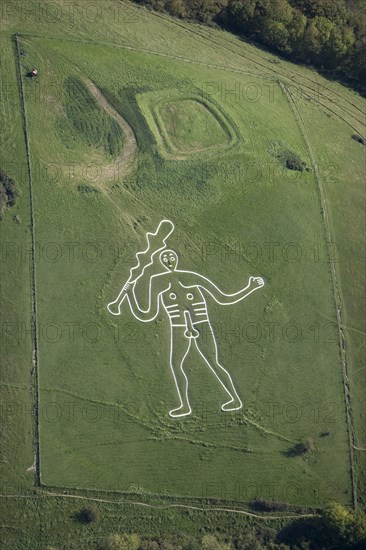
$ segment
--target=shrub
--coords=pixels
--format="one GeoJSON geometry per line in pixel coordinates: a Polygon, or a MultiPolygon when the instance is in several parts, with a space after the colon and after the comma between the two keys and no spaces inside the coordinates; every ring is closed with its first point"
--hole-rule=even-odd
{"type": "Polygon", "coordinates": [[[99,190],[91,186],[85,185],[78,185],[78,190],[80,193],[91,194],[96,193],[94,194],[99,194],[99,190]]]}
{"type": "Polygon", "coordinates": [[[353,134],[352,136],[352,140],[353,139],[359,143],[363,145],[366,145],[366,140],[360,136],[356,134],[353,134]]]}
{"type": "Polygon", "coordinates": [[[267,512],[276,511],[284,511],[288,509],[289,505],[285,503],[281,502],[277,502],[270,500],[258,498],[250,502],[250,505],[252,509],[259,511],[267,512]]]}
{"type": "Polygon", "coordinates": [[[324,534],[329,543],[334,544],[334,548],[365,548],[366,540],[366,519],[364,515],[349,509],[342,505],[337,503],[329,503],[323,511],[321,518],[324,534]]]}
{"type": "Polygon", "coordinates": [[[105,538],[102,544],[99,548],[99,550],[137,550],[140,545],[140,537],[136,534],[125,534],[111,534],[105,538]]]}
{"type": "Polygon", "coordinates": [[[232,545],[221,542],[212,534],[207,534],[202,537],[201,544],[201,546],[202,550],[231,550],[232,546],[232,545]]]}
{"type": "Polygon", "coordinates": [[[86,524],[92,523],[98,521],[99,517],[99,511],[96,506],[92,505],[92,506],[85,508],[81,509],[78,513],[75,514],[75,518],[78,522],[86,524]]]}
{"type": "Polygon", "coordinates": [[[15,181],[11,178],[2,170],[0,170],[0,220],[3,213],[7,207],[13,207],[16,203],[19,196],[19,192],[16,185],[15,181]]]}
{"type": "Polygon", "coordinates": [[[288,170],[293,170],[302,172],[306,170],[308,171],[309,170],[305,162],[300,159],[300,158],[293,154],[289,154],[284,160],[285,160],[286,168],[290,169],[288,170]]]}
{"type": "Polygon", "coordinates": [[[7,197],[4,189],[1,185],[0,188],[0,219],[2,219],[4,211],[5,211],[7,204],[7,197]]]}
{"type": "Polygon", "coordinates": [[[339,550],[360,550],[366,548],[366,519],[365,515],[358,511],[354,511],[338,503],[329,503],[317,516],[310,518],[302,518],[296,519],[288,524],[280,530],[277,536],[277,542],[288,544],[290,548],[306,549],[339,550]]]}
{"type": "Polygon", "coordinates": [[[275,141],[270,144],[269,153],[276,158],[283,167],[291,170],[303,172],[304,171],[310,171],[310,169],[305,161],[300,158],[298,154],[291,150],[281,141],[275,141]]]}
{"type": "Polygon", "coordinates": [[[316,451],[315,443],[313,439],[309,437],[304,439],[305,440],[296,444],[292,447],[284,452],[285,456],[293,457],[294,456],[300,456],[306,454],[311,453],[316,451]]]}

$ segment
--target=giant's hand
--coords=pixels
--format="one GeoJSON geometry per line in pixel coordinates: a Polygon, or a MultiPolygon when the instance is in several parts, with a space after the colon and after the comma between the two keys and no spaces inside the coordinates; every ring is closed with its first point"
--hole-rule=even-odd
{"type": "Polygon", "coordinates": [[[122,290],[127,294],[131,291],[132,287],[131,283],[130,282],[126,282],[125,285],[124,285],[122,290]]]}
{"type": "Polygon", "coordinates": [[[264,286],[264,281],[262,277],[250,277],[249,280],[249,286],[250,290],[256,290],[264,286]]]}
{"type": "Polygon", "coordinates": [[[132,282],[131,284],[128,280],[121,290],[121,291],[116,300],[112,302],[107,305],[107,308],[110,313],[114,315],[120,315],[121,311],[121,306],[126,296],[127,295],[131,292],[132,286],[132,282]]]}

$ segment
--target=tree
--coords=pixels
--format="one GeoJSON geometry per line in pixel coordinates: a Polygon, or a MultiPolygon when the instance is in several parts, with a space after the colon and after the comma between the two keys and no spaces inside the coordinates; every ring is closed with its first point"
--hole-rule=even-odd
{"type": "Polygon", "coordinates": [[[220,14],[220,20],[222,20],[227,27],[235,29],[239,32],[245,32],[251,35],[254,35],[260,32],[261,24],[263,19],[267,14],[271,4],[271,0],[248,0],[244,2],[241,0],[229,0],[228,6],[225,11],[224,15],[220,14]]]}
{"type": "Polygon", "coordinates": [[[185,3],[188,16],[192,18],[198,19],[199,21],[206,22],[212,21],[219,13],[227,7],[228,0],[186,0],[185,3]]]}
{"type": "Polygon", "coordinates": [[[287,0],[272,0],[270,4],[267,12],[267,16],[274,20],[283,22],[286,25],[290,24],[292,20],[294,10],[290,5],[287,0]]]}
{"type": "Polygon", "coordinates": [[[322,521],[323,531],[326,539],[333,549],[342,548],[352,548],[366,544],[366,520],[365,516],[350,510],[340,504],[332,502],[326,506],[322,513],[322,521]]]}
{"type": "Polygon", "coordinates": [[[142,541],[139,547],[139,550],[160,550],[160,547],[158,542],[153,540],[147,540],[147,539],[142,541]]]}
{"type": "Polygon", "coordinates": [[[260,12],[259,7],[257,2],[257,13],[261,13],[259,20],[261,36],[265,43],[283,52],[290,52],[289,39],[289,29],[293,18],[294,12],[293,8],[290,6],[287,0],[272,0],[269,4],[263,5],[264,11],[260,12]]]}
{"type": "Polygon", "coordinates": [[[264,550],[265,548],[258,539],[254,531],[249,531],[243,533],[236,537],[235,542],[235,547],[239,550],[264,550]]]}
{"type": "Polygon", "coordinates": [[[128,534],[124,533],[122,534],[111,534],[105,538],[102,544],[99,548],[99,550],[137,550],[140,545],[140,537],[136,534],[128,534]]]}
{"type": "Polygon", "coordinates": [[[232,20],[233,23],[239,24],[244,24],[253,19],[255,13],[256,5],[257,4],[256,0],[248,0],[247,2],[243,2],[240,0],[229,0],[228,11],[229,16],[232,20]]]}
{"type": "Polygon", "coordinates": [[[170,12],[175,16],[182,18],[186,16],[186,12],[185,5],[183,1],[184,0],[171,0],[170,7],[170,12]]]}
{"type": "Polygon", "coordinates": [[[266,18],[263,24],[263,35],[264,41],[270,45],[275,47],[284,52],[290,51],[289,40],[289,32],[284,22],[279,21],[266,18]]]}
{"type": "Polygon", "coordinates": [[[324,61],[329,69],[337,68],[341,63],[343,59],[351,50],[354,44],[355,40],[354,34],[352,30],[346,27],[342,29],[338,27],[334,27],[331,31],[328,45],[324,53],[324,61]]]}
{"type": "Polygon", "coordinates": [[[345,21],[347,12],[346,5],[344,0],[291,0],[291,4],[295,7],[299,8],[305,15],[311,18],[318,16],[322,16],[332,20],[336,19],[340,21],[345,21]]]}
{"type": "Polygon", "coordinates": [[[354,50],[354,54],[350,64],[351,74],[360,81],[364,83],[366,82],[366,57],[364,52],[366,51],[366,36],[356,39],[354,50]]]}
{"type": "Polygon", "coordinates": [[[293,13],[293,17],[289,29],[289,44],[290,50],[294,52],[298,55],[303,53],[304,43],[304,36],[307,23],[307,18],[299,10],[295,9],[293,13]]]}
{"type": "Polygon", "coordinates": [[[313,54],[320,55],[326,45],[329,41],[331,33],[335,25],[330,21],[326,17],[318,16],[313,19],[309,21],[309,24],[305,34],[305,45],[310,53],[313,54]]]}
{"type": "Polygon", "coordinates": [[[346,77],[348,82],[352,80],[357,88],[366,92],[366,58],[364,54],[366,46],[366,13],[363,6],[364,0],[133,0],[137,2],[161,11],[165,10],[176,16],[193,19],[206,23],[215,21],[225,28],[249,37],[291,57],[324,69],[332,71],[334,75],[346,77]]]}
{"type": "Polygon", "coordinates": [[[228,544],[220,542],[214,535],[210,534],[207,534],[202,537],[201,544],[201,546],[202,550],[231,550],[232,546],[228,544]]]}

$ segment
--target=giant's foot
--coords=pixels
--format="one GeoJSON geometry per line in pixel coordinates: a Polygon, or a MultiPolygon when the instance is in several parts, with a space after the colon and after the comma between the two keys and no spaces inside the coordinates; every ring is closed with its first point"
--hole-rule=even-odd
{"type": "Polygon", "coordinates": [[[239,397],[237,396],[235,397],[234,397],[229,401],[225,403],[221,406],[221,410],[225,412],[233,411],[241,409],[243,405],[239,397]]]}
{"type": "Polygon", "coordinates": [[[174,409],[169,412],[169,415],[174,418],[177,417],[181,417],[188,416],[192,411],[189,405],[187,404],[183,404],[178,408],[174,409]]]}

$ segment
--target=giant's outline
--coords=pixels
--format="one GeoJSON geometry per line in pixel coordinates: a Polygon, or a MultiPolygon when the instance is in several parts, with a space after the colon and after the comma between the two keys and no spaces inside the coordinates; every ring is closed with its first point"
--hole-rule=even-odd
{"type": "MultiPolygon", "coordinates": [[[[197,350],[207,365],[212,371],[231,398],[228,402],[221,406],[222,411],[234,411],[242,408],[242,402],[235,389],[230,373],[219,363],[217,343],[207,312],[207,306],[205,298],[203,297],[207,319],[192,322],[189,310],[184,310],[185,324],[174,325],[163,301],[162,304],[169,318],[171,331],[170,352],[170,364],[181,406],[168,412],[171,417],[181,417],[190,415],[192,411],[188,395],[189,382],[183,367],[184,361],[191,348],[192,339],[194,339],[197,350]],[[216,365],[225,372],[231,384],[232,394],[228,389],[198,346],[194,333],[189,333],[188,316],[191,328],[200,323],[207,322],[213,341],[215,352],[216,365]],[[184,403],[172,363],[173,347],[173,326],[186,327],[184,335],[189,341],[187,348],[181,360],[179,367],[184,376],[186,383],[185,399],[189,411],[178,414],[179,409],[184,408],[184,403]],[[229,408],[230,403],[236,401],[236,405],[229,408]]],[[[166,241],[175,228],[174,223],[164,218],[159,224],[155,232],[146,232],[147,248],[141,252],[136,253],[137,265],[131,268],[129,277],[115,300],[107,305],[109,312],[114,315],[120,315],[122,302],[127,297],[131,312],[135,318],[141,322],[152,322],[159,313],[161,296],[170,290],[172,284],[157,294],[156,313],[150,319],[143,319],[136,314],[130,300],[128,293],[132,285],[134,304],[141,313],[146,314],[151,310],[152,302],[152,280],[163,275],[163,273],[156,274],[150,277],[149,284],[149,302],[147,310],[141,309],[135,295],[135,284],[143,275],[147,267],[153,264],[155,255],[160,251],[160,258],[164,253],[175,252],[166,250],[166,241]],[[169,228],[162,240],[163,244],[151,254],[150,261],[142,267],[140,274],[135,277],[133,272],[138,270],[142,266],[141,258],[149,252],[151,244],[150,237],[156,237],[162,229],[163,224],[167,225],[169,228]],[[118,308],[115,312],[113,308],[117,303],[118,308]]],[[[240,295],[237,299],[226,303],[220,300],[207,288],[201,284],[186,286],[179,282],[183,288],[197,288],[202,287],[219,305],[230,305],[235,304],[244,299],[254,291],[264,286],[263,278],[250,276],[248,286],[233,294],[224,293],[211,281],[206,277],[195,272],[174,269],[175,272],[196,275],[199,279],[203,279],[221,295],[230,298],[234,298],[240,295]],[[243,292],[250,288],[251,280],[256,281],[258,285],[243,295],[243,292]]]]}

